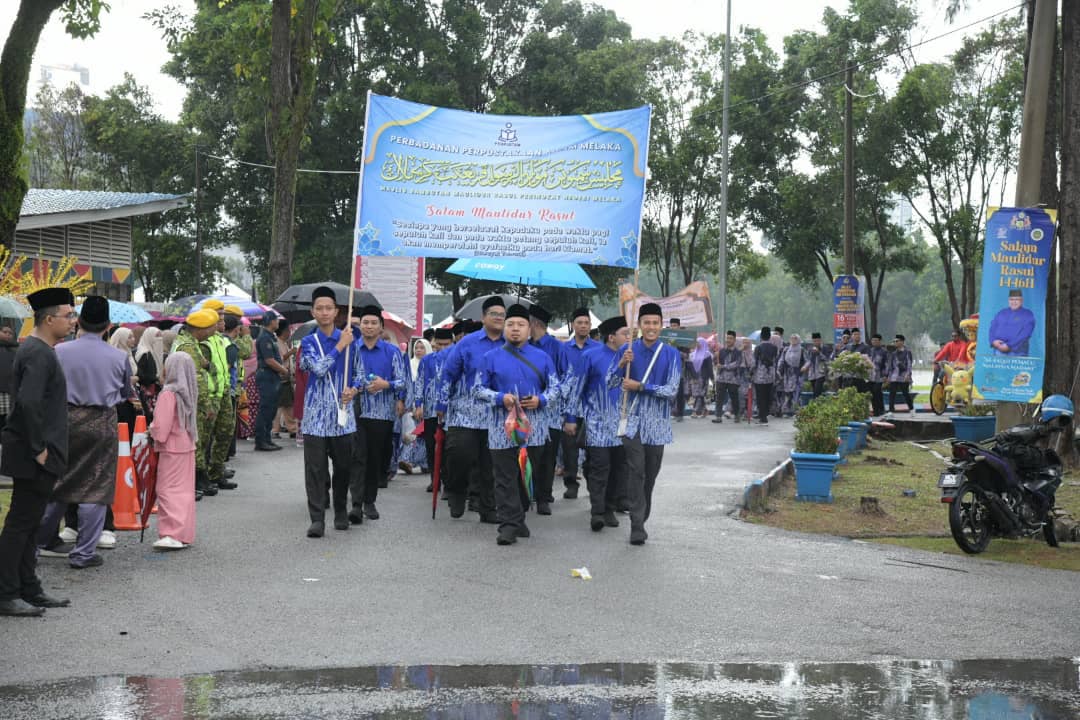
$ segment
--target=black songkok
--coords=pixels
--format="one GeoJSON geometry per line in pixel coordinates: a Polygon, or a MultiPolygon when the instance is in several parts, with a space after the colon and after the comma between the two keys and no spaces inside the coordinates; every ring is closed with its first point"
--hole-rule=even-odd
{"type": "Polygon", "coordinates": [[[452,340],[453,336],[453,331],[449,328],[435,328],[433,336],[434,340],[452,340]]]}
{"type": "MultiPolygon", "coordinates": [[[[45,308],[63,305],[74,305],[74,298],[71,292],[68,288],[55,287],[53,288],[45,288],[30,294],[27,298],[32,308],[35,312],[45,308]]],[[[107,308],[106,303],[106,313],[104,321],[108,321],[107,308]]]]}
{"type": "MultiPolygon", "coordinates": [[[[92,326],[100,326],[109,324],[110,320],[108,300],[101,296],[88,296],[82,306],[80,313],[80,319],[86,324],[92,326]]],[[[66,299],[61,302],[51,304],[64,304],[68,302],[66,299]]]]}
{"type": "Polygon", "coordinates": [[[551,313],[547,310],[538,304],[533,304],[527,311],[526,317],[530,317],[535,318],[547,325],[551,320],[551,313]]]}
{"type": "Polygon", "coordinates": [[[492,295],[483,302],[482,309],[485,314],[490,307],[505,307],[505,303],[503,299],[500,295],[492,295]]]}
{"type": "Polygon", "coordinates": [[[599,328],[600,336],[602,340],[606,341],[607,337],[622,328],[627,326],[626,318],[620,315],[607,319],[600,323],[599,328]]]}
{"type": "MultiPolygon", "coordinates": [[[[530,316],[530,310],[520,304],[513,304],[507,310],[507,319],[516,318],[522,318],[528,320],[530,316]]],[[[533,308],[538,307],[534,305],[533,308]]]]}
{"type": "Polygon", "coordinates": [[[645,303],[640,308],[638,314],[638,320],[645,316],[658,316],[662,318],[663,314],[660,305],[656,303],[645,303]]]}
{"type": "Polygon", "coordinates": [[[312,304],[314,304],[317,299],[325,297],[334,301],[336,306],[337,302],[336,295],[332,289],[326,286],[319,286],[312,291],[312,304]]]}
{"type": "Polygon", "coordinates": [[[582,308],[575,309],[571,315],[571,323],[579,317],[592,318],[587,308],[582,307],[582,308]]]}

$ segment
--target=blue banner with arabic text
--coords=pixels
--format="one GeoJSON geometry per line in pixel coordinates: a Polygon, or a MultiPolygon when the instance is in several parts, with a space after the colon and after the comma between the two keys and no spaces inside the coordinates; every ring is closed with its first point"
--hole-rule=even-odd
{"type": "Polygon", "coordinates": [[[447,257],[517,257],[543,261],[636,267],[648,148],[650,108],[564,117],[497,116],[453,110],[370,94],[355,238],[355,255],[447,257]]]}
{"type": "Polygon", "coordinates": [[[1055,226],[1055,211],[1035,208],[1004,208],[991,208],[986,227],[974,383],[979,393],[986,399],[1021,402],[1040,402],[1046,354],[1045,343],[1045,312],[1047,285],[1055,226]]]}

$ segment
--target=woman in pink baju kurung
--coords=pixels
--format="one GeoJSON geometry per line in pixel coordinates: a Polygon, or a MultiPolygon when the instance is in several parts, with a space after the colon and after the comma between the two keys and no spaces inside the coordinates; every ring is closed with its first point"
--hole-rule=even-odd
{"type": "Polygon", "coordinates": [[[194,363],[187,353],[171,353],[165,363],[165,385],[158,396],[153,422],[149,430],[158,453],[157,488],[159,540],[153,544],[156,550],[180,549],[193,543],[195,535],[195,455],[197,434],[195,412],[197,393],[194,363]]]}

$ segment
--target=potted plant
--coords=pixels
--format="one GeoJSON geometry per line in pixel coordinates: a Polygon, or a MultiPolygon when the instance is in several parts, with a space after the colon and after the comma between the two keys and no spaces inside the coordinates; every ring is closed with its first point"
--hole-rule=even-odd
{"type": "Polygon", "coordinates": [[[804,407],[810,403],[814,398],[812,388],[812,384],[808,381],[804,381],[802,384],[800,394],[800,407],[804,407]]]}
{"type": "Polygon", "coordinates": [[[801,501],[818,502],[832,502],[831,485],[836,465],[840,460],[837,429],[841,422],[842,411],[836,398],[819,398],[806,405],[795,419],[795,447],[790,453],[796,472],[796,499],[801,501]]]}
{"type": "Polygon", "coordinates": [[[849,440],[849,451],[854,451],[866,447],[866,439],[870,425],[869,420],[872,410],[871,399],[869,393],[860,393],[854,386],[841,390],[837,397],[847,418],[846,425],[852,429],[851,436],[849,440]]]}
{"type": "Polygon", "coordinates": [[[993,437],[996,426],[996,405],[992,403],[975,403],[969,395],[968,401],[964,403],[958,414],[950,417],[953,426],[956,439],[977,442],[993,437]]]}

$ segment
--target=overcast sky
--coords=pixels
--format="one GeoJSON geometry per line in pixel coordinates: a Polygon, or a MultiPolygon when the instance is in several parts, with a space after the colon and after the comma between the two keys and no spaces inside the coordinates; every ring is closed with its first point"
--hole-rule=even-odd
{"type": "MultiPolygon", "coordinates": [[[[170,5],[190,13],[194,7],[193,0],[109,0],[112,9],[104,19],[98,37],[83,41],[67,37],[57,12],[43,34],[36,53],[31,89],[41,65],[56,66],[80,65],[90,70],[90,92],[99,93],[121,81],[125,71],[131,73],[139,83],[150,88],[161,113],[170,118],[179,115],[185,89],[159,71],[169,57],[158,32],[141,16],[149,10],[170,5]]],[[[718,0],[600,0],[599,4],[611,9],[632,26],[635,36],[647,37],[678,36],[688,29],[711,33],[722,33],[724,29],[726,4],[718,0]]],[[[819,21],[824,7],[831,6],[843,10],[847,3],[827,0],[734,0],[732,15],[733,29],[745,25],[761,28],[779,51],[783,37],[798,29],[820,29],[819,21]]],[[[922,29],[916,33],[915,42],[949,30],[944,17],[944,0],[919,0],[922,29]]],[[[970,3],[974,8],[956,21],[957,26],[1021,5],[1019,0],[979,0],[970,3]]],[[[921,60],[940,59],[956,47],[963,33],[957,33],[917,49],[916,56],[921,60]]],[[[3,0],[0,4],[0,37],[5,40],[18,4],[13,0],[3,0]]]]}

